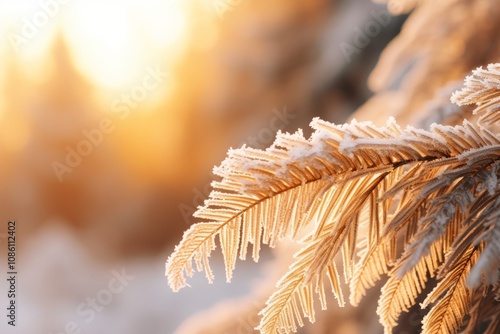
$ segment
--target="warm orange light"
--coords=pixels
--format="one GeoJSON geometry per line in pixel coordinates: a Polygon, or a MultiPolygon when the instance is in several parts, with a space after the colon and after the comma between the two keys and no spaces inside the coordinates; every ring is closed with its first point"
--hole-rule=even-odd
{"type": "Polygon", "coordinates": [[[158,59],[151,59],[151,55],[156,54],[161,50],[165,55],[165,61],[169,59],[169,51],[176,51],[176,45],[180,43],[186,28],[187,19],[180,0],[160,1],[146,1],[126,0],[124,1],[90,2],[76,2],[68,12],[63,23],[63,30],[74,53],[76,62],[96,83],[104,88],[116,89],[132,83],[142,74],[144,67],[158,59]]]}
{"type": "Polygon", "coordinates": [[[0,0],[0,34],[8,37],[0,43],[0,55],[13,50],[20,60],[31,60],[46,52],[59,28],[69,45],[77,67],[95,84],[102,89],[120,89],[133,83],[142,73],[145,66],[153,65],[161,59],[163,64],[173,61],[178,54],[187,28],[187,12],[181,0],[154,1],[156,0],[88,1],[58,0],[20,0],[16,1],[0,0]],[[162,54],[160,59],[157,55],[162,54]],[[152,55],[156,55],[152,60],[152,55]]]}

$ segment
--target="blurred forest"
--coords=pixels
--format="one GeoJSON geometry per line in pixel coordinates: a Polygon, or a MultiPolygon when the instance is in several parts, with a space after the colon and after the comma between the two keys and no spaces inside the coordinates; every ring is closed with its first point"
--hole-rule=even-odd
{"type": "MultiPolygon", "coordinates": [[[[26,23],[44,9],[36,1],[10,7],[8,1],[0,3],[0,33],[5,36],[0,45],[0,227],[10,220],[18,221],[19,291],[19,326],[12,333],[61,333],[68,322],[75,321],[85,333],[252,333],[262,305],[272,288],[262,276],[280,277],[289,263],[277,264],[271,258],[289,257],[295,246],[286,245],[264,255],[269,262],[239,264],[232,284],[224,284],[222,259],[214,258],[215,284],[208,286],[199,274],[190,283],[194,287],[173,295],[164,277],[164,260],[194,220],[191,215],[209,194],[212,167],[220,163],[230,147],[250,146],[264,148],[271,144],[277,131],[294,131],[301,127],[307,135],[311,119],[317,116],[335,123],[345,122],[357,108],[356,118],[384,122],[388,115],[395,115],[399,123],[427,124],[447,118],[449,107],[447,98],[471,69],[494,61],[499,53],[497,34],[500,14],[493,1],[421,1],[408,18],[408,13],[418,1],[392,1],[388,7],[394,15],[355,52],[347,53],[341,44],[356,45],[360,30],[375,22],[388,6],[366,0],[228,1],[223,0],[92,2],[88,5],[76,0],[63,5],[54,0],[50,19],[22,44],[12,39],[26,32],[26,23]],[[106,287],[113,271],[123,268],[136,278],[88,323],[74,311],[80,304],[106,287]],[[58,175],[53,162],[65,163],[70,150],[77,151],[89,131],[97,129],[108,119],[112,128],[71,171],[58,175]],[[152,73],[160,73],[155,89],[142,89],[146,77],[156,79],[152,73]],[[127,104],[125,96],[144,91],[146,95],[127,104]]],[[[374,312],[378,295],[368,295],[359,309],[332,307],[320,315],[317,325],[302,328],[300,333],[378,333],[382,331],[374,312]]],[[[399,333],[415,333],[422,315],[410,313],[399,333]]]]}
{"type": "MultiPolygon", "coordinates": [[[[240,4],[221,18],[215,7],[184,6],[187,23],[173,61],[170,56],[162,61],[162,50],[149,55],[150,61],[136,64],[136,76],[121,87],[102,87],[74,57],[74,53],[63,25],[55,25],[44,49],[24,58],[24,45],[20,44],[21,56],[12,44],[6,45],[2,55],[2,100],[0,149],[3,159],[1,196],[5,209],[0,214],[3,220],[13,217],[23,222],[21,232],[29,236],[55,220],[74,229],[102,259],[157,252],[179,236],[191,221],[190,215],[207,194],[211,168],[221,160],[228,148],[246,144],[263,148],[271,143],[277,130],[293,130],[299,127],[306,128],[313,115],[341,123],[371,95],[364,81],[372,68],[381,49],[398,31],[402,19],[397,18],[349,64],[338,47],[339,41],[352,39],[351,26],[372,19],[370,9],[383,9],[367,1],[351,4],[347,2],[303,1],[285,6],[279,1],[240,4]],[[82,132],[98,128],[102,118],[112,119],[113,131],[71,172],[63,173],[63,183],[58,179],[53,161],[64,163],[67,154],[86,138],[82,132]],[[167,74],[165,80],[142,102],[130,108],[125,117],[113,107],[113,102],[142,82],[148,68],[158,68],[167,74]]],[[[153,50],[145,32],[140,47],[153,50]]]]}

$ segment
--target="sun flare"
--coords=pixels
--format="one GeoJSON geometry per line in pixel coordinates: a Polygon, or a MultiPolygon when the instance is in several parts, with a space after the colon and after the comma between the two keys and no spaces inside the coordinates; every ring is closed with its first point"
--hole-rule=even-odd
{"type": "Polygon", "coordinates": [[[74,4],[73,10],[68,12],[63,23],[63,27],[71,47],[75,54],[75,59],[79,66],[100,85],[109,88],[117,88],[134,80],[143,72],[143,68],[151,62],[150,55],[164,50],[166,62],[172,57],[169,51],[175,50],[176,46],[180,43],[186,28],[187,18],[179,0],[163,2],[157,1],[144,1],[126,0],[128,1],[99,3],[95,2],[79,2],[74,4]]]}
{"type": "Polygon", "coordinates": [[[0,54],[10,49],[15,51],[20,59],[28,60],[39,57],[50,45],[57,33],[61,31],[69,46],[76,65],[87,78],[101,88],[113,90],[125,87],[139,77],[146,66],[160,61],[164,64],[173,61],[181,48],[183,38],[186,32],[188,18],[187,11],[181,0],[156,1],[152,0],[140,1],[136,0],[108,1],[78,1],[46,0],[40,1],[22,0],[16,1],[0,0],[0,32],[8,36],[7,42],[0,46],[0,54]],[[160,53],[162,57],[150,58],[160,53]]]}

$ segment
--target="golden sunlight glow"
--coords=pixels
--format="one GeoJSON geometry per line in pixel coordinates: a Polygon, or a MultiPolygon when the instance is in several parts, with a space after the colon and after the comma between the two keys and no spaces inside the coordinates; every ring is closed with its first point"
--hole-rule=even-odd
{"type": "Polygon", "coordinates": [[[67,12],[63,24],[63,30],[74,53],[77,65],[100,86],[113,89],[119,88],[137,79],[141,74],[146,66],[157,60],[147,58],[156,51],[167,51],[166,57],[162,61],[168,62],[168,51],[172,50],[180,43],[186,28],[186,12],[182,9],[181,0],[157,1],[151,0],[147,1],[123,0],[121,1],[95,2],[75,2],[71,10],[67,12]]]}
{"type": "MultiPolygon", "coordinates": [[[[8,95],[10,99],[0,98],[0,127],[7,127],[0,136],[0,153],[20,151],[31,137],[31,114],[20,111],[40,96],[52,109],[67,108],[65,104],[58,105],[60,96],[55,93],[55,100],[44,95],[47,91],[66,85],[69,91],[81,92],[87,102],[100,111],[113,113],[118,107],[139,113],[154,110],[172,96],[176,82],[173,76],[174,70],[186,48],[188,42],[189,4],[184,0],[104,0],[100,1],[70,0],[0,0],[0,35],[5,37],[0,40],[0,96],[8,95]],[[73,77],[60,81],[66,70],[75,68],[92,89],[83,92],[73,77]],[[61,49],[54,51],[56,46],[67,48],[71,64],[66,67],[59,63],[61,49]],[[128,94],[136,99],[129,105],[120,99],[128,94]],[[150,90],[145,98],[143,93],[144,83],[149,87],[158,88],[150,90]]],[[[157,133],[168,133],[170,137],[177,136],[173,128],[168,131],[151,131],[152,124],[160,124],[155,115],[142,122],[131,122],[132,126],[126,127],[125,122],[116,128],[130,131],[125,135],[117,129],[116,136],[139,138],[152,147],[156,141],[170,142],[166,135],[158,139],[157,133]],[[149,129],[147,135],[142,132],[145,127],[149,129]]],[[[175,151],[175,147],[165,144],[160,148],[167,155],[175,151]]],[[[179,115],[170,112],[163,124],[176,124],[172,120],[179,115]]],[[[134,159],[135,150],[127,150],[127,158],[134,159]]],[[[157,161],[156,168],[164,170],[164,165],[157,161]]],[[[151,161],[158,154],[143,159],[151,161]]],[[[81,103],[69,97],[70,103],[81,103]]]]}
{"type": "Polygon", "coordinates": [[[181,47],[187,28],[187,11],[181,0],[173,0],[159,1],[155,0],[87,1],[63,0],[43,0],[39,1],[27,0],[0,0],[0,34],[8,37],[0,42],[0,55],[10,51],[15,51],[17,57],[26,61],[40,57],[50,46],[57,31],[61,30],[69,46],[75,62],[83,74],[99,87],[110,90],[123,88],[138,78],[148,65],[154,66],[160,62],[164,66],[175,59],[181,47]],[[165,57],[150,59],[151,55],[161,54],[165,57]]]}

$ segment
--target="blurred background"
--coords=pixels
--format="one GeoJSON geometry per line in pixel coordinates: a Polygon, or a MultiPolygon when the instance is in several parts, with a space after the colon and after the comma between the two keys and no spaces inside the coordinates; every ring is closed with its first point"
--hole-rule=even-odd
{"type": "MultiPolygon", "coordinates": [[[[261,149],[271,144],[277,131],[303,130],[309,135],[308,123],[317,116],[332,122],[343,122],[372,94],[365,83],[383,48],[397,35],[406,16],[389,17],[384,6],[369,1],[283,0],[123,0],[119,1],[41,0],[0,0],[0,238],[4,249],[9,219],[17,221],[18,309],[16,328],[7,325],[2,312],[1,333],[78,333],[174,333],[193,314],[228,298],[243,298],[267,272],[266,261],[275,255],[265,252],[262,263],[239,262],[232,284],[225,283],[222,262],[217,253],[212,256],[216,280],[210,287],[200,272],[190,282],[192,287],[175,294],[169,289],[164,273],[165,261],[194,219],[190,216],[210,193],[211,169],[223,160],[228,149],[246,144],[261,149]]],[[[4,278],[0,282],[1,310],[8,303],[4,278]]],[[[2,277],[6,274],[6,256],[1,251],[2,277]]],[[[252,333],[252,326],[244,324],[239,333],[252,333]]],[[[377,320],[373,312],[366,317],[377,320]]]]}

